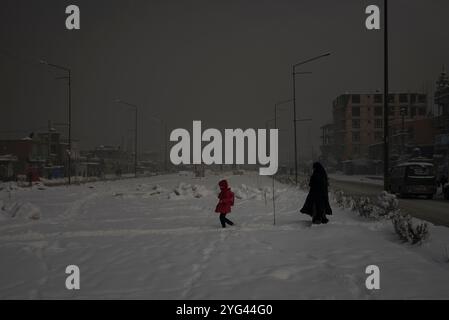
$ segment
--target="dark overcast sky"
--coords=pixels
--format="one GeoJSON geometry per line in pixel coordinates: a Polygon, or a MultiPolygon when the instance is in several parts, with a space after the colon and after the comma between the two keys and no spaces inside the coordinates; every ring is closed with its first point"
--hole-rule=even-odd
{"type": "MultiPolygon", "coordinates": [[[[298,110],[301,117],[314,118],[310,124],[301,124],[299,132],[300,150],[310,153],[312,140],[316,151],[319,143],[319,126],[331,119],[332,99],[344,92],[382,89],[383,73],[382,32],[365,30],[365,7],[370,4],[382,5],[382,1],[347,0],[343,1],[325,0],[239,0],[169,1],[133,0],[121,1],[3,0],[0,9],[0,83],[1,131],[34,129],[46,126],[49,119],[61,122],[67,117],[65,82],[53,79],[62,74],[34,62],[38,57],[73,68],[73,134],[85,149],[100,144],[120,144],[133,127],[132,113],[112,102],[117,97],[138,104],[141,111],[139,119],[141,150],[157,149],[160,141],[153,136],[160,133],[160,126],[148,116],[153,115],[169,120],[169,126],[190,128],[192,120],[202,120],[204,127],[229,128],[264,128],[266,120],[273,117],[273,103],[291,97],[291,65],[303,59],[328,51],[334,52],[331,57],[311,63],[303,69],[314,74],[297,77],[298,110]],[[65,7],[70,4],[79,5],[81,12],[81,31],[65,30],[65,7]]],[[[390,2],[391,90],[419,90],[434,84],[443,64],[449,65],[449,0],[396,0],[390,2]]],[[[281,140],[282,156],[286,156],[291,143],[291,108],[281,113],[281,140]]]]}

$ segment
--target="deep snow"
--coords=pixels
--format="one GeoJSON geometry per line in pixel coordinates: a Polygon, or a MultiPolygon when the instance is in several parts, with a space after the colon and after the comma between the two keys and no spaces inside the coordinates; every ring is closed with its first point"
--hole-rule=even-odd
{"type": "Polygon", "coordinates": [[[380,299],[449,298],[449,228],[430,226],[431,238],[421,246],[412,246],[400,242],[389,221],[373,221],[358,217],[354,212],[339,209],[332,203],[334,213],[328,225],[311,226],[309,217],[298,213],[306,194],[294,188],[276,182],[276,223],[274,227],[271,197],[271,179],[247,172],[244,176],[212,175],[199,179],[186,174],[83,184],[70,186],[21,188],[3,184],[0,195],[0,299],[23,298],[51,299],[62,298],[216,299],[380,299]],[[237,225],[222,230],[217,215],[214,211],[218,190],[216,183],[226,177],[236,195],[236,202],[230,217],[237,225]],[[81,273],[81,290],[71,292],[65,288],[65,267],[72,264],[79,266],[81,273]],[[365,288],[365,267],[371,264],[379,265],[381,272],[381,290],[370,291],[365,288]]]}

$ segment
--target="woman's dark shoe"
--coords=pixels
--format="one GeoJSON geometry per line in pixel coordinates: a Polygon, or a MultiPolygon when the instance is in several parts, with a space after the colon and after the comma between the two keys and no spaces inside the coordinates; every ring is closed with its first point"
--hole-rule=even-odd
{"type": "Polygon", "coordinates": [[[317,219],[313,219],[312,222],[314,224],[321,224],[321,220],[317,219]]]}
{"type": "Polygon", "coordinates": [[[323,224],[327,224],[329,222],[329,218],[328,220],[325,216],[323,219],[322,217],[322,222],[323,224]]]}

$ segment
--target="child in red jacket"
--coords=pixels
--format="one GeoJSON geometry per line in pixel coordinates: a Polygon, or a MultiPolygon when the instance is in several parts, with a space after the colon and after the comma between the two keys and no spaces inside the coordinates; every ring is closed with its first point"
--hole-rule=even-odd
{"type": "Polygon", "coordinates": [[[221,191],[218,196],[219,200],[219,202],[216,207],[215,212],[220,213],[220,221],[221,223],[223,228],[225,228],[227,224],[232,225],[231,226],[235,224],[233,222],[226,218],[226,213],[227,214],[231,212],[231,208],[234,204],[234,194],[231,190],[228,185],[228,183],[226,180],[222,180],[219,182],[219,186],[221,191]]]}

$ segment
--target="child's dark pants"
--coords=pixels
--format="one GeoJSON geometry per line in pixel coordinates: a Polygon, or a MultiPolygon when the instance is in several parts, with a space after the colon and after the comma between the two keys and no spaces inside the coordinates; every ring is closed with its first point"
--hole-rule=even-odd
{"type": "Polygon", "coordinates": [[[220,221],[222,225],[223,229],[224,228],[226,227],[226,223],[232,226],[234,224],[233,222],[226,218],[226,214],[220,214],[220,221]]]}

